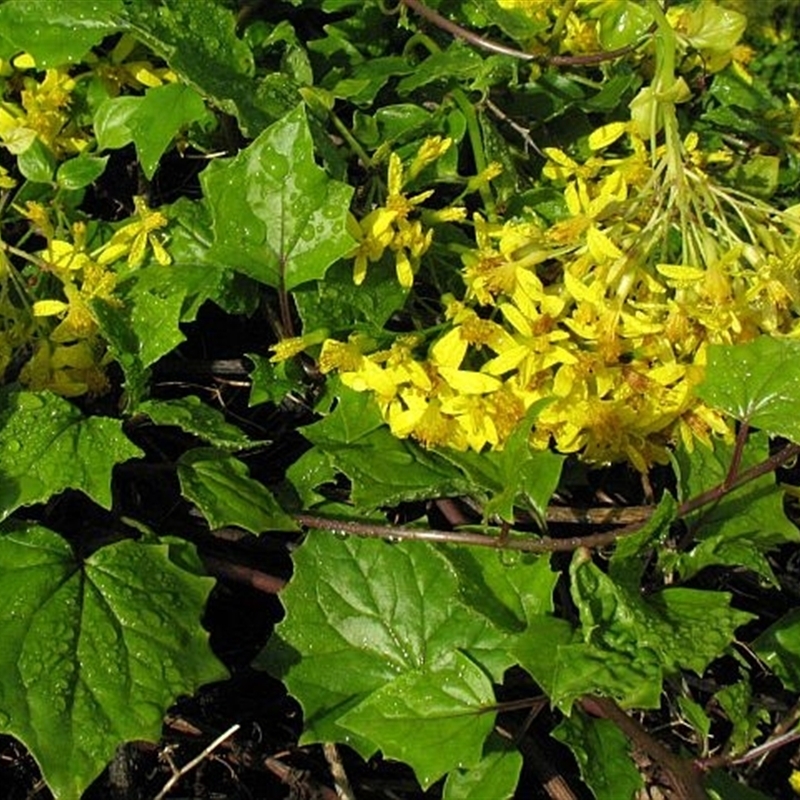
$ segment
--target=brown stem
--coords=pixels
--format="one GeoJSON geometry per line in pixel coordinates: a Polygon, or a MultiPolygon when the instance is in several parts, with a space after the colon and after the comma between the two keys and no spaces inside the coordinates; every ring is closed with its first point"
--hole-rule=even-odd
{"type": "Polygon", "coordinates": [[[728,472],[722,485],[727,489],[734,483],[739,472],[744,449],[750,428],[748,422],[742,422],[737,433],[733,452],[728,472]]]}
{"type": "Polygon", "coordinates": [[[800,739],[800,731],[794,730],[772,738],[737,757],[726,755],[719,755],[694,761],[696,767],[705,771],[733,766],[739,766],[764,757],[773,753],[784,746],[800,739]]]}
{"type": "Polygon", "coordinates": [[[204,556],[204,562],[209,574],[215,577],[222,578],[246,585],[267,594],[277,594],[286,586],[286,580],[243,565],[237,564],[218,558],[210,556],[204,556]]]}
{"type": "Polygon", "coordinates": [[[612,531],[578,537],[558,538],[544,537],[532,538],[508,538],[505,542],[499,537],[462,531],[448,531],[419,528],[409,528],[384,524],[373,524],[342,520],[302,513],[293,515],[294,519],[304,527],[345,534],[393,540],[410,540],[484,547],[535,553],[570,552],[580,547],[593,549],[610,545],[620,538],[637,532],[640,528],[639,523],[612,531]]]}
{"type": "Polygon", "coordinates": [[[777,453],[760,463],[741,472],[731,481],[726,480],[721,483],[681,504],[678,510],[678,516],[684,517],[703,506],[719,500],[726,494],[746,483],[768,473],[776,471],[780,467],[800,454],[800,444],[789,444],[777,453]]]}
{"type": "Polygon", "coordinates": [[[575,56],[533,54],[513,48],[483,37],[445,18],[418,0],[401,0],[399,1],[442,30],[480,49],[497,54],[505,55],[527,61],[535,61],[556,66],[592,65],[624,56],[635,50],[638,45],[630,45],[614,50],[575,56]]]}
{"type": "Polygon", "coordinates": [[[586,713],[601,716],[613,722],[630,741],[659,765],[672,785],[676,800],[707,800],[707,795],[702,786],[700,774],[693,766],[692,762],[675,755],[623,710],[612,699],[593,696],[587,696],[578,701],[580,705],[586,713]]]}

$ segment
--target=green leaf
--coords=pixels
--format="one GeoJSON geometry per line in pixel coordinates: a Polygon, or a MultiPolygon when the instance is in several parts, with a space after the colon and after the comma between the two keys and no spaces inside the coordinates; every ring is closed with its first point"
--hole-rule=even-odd
{"type": "Polygon", "coordinates": [[[37,137],[17,158],[17,164],[22,175],[30,181],[36,183],[51,183],[56,169],[56,161],[50,150],[37,137]]]}
{"type": "Polygon", "coordinates": [[[371,105],[380,89],[388,82],[391,77],[413,73],[414,68],[405,57],[395,56],[388,56],[383,58],[375,58],[354,66],[348,77],[339,80],[332,88],[332,92],[336,97],[346,99],[355,104],[367,106],[371,105]]]}
{"type": "Polygon", "coordinates": [[[208,646],[208,636],[198,624],[213,580],[192,574],[179,567],[170,557],[171,546],[125,540],[98,550],[83,562],[76,559],[68,543],[56,533],[37,526],[6,528],[0,540],[0,729],[20,739],[35,757],[50,788],[59,800],[77,800],[114,754],[117,745],[130,740],[159,740],[164,712],[182,694],[192,694],[201,684],[226,677],[226,671],[208,646]]]}
{"type": "Polygon", "coordinates": [[[647,8],[634,3],[613,3],[601,14],[598,36],[600,42],[604,50],[613,50],[631,45],[646,34],[653,21],[652,15],[647,8]]]}
{"type": "Polygon", "coordinates": [[[322,278],[330,265],[355,244],[345,229],[352,187],[331,179],[314,162],[311,135],[301,106],[284,118],[268,128],[249,146],[234,158],[214,161],[202,172],[201,182],[212,211],[215,241],[212,253],[222,262],[268,285],[289,290],[307,281],[322,278]]]}
{"type": "Polygon", "coordinates": [[[190,86],[178,83],[171,83],[148,89],[141,103],[137,104],[130,115],[124,120],[135,144],[142,170],[148,179],[152,178],[162,155],[178,133],[193,123],[212,119],[206,109],[202,96],[190,86]]]}
{"type": "Polygon", "coordinates": [[[235,525],[256,534],[268,531],[296,531],[298,527],[263,484],[249,477],[249,470],[245,464],[229,454],[210,448],[196,448],[183,454],[178,461],[178,475],[183,495],[196,505],[212,529],[217,529],[230,525],[235,525]]]}
{"type": "Polygon", "coordinates": [[[679,696],[678,703],[683,720],[683,722],[688,722],[701,740],[702,753],[707,755],[708,749],[708,744],[711,728],[711,720],[705,710],[701,705],[690,698],[685,696],[679,696]]]}
{"type": "Polygon", "coordinates": [[[722,345],[711,345],[708,350],[708,360],[705,380],[697,389],[698,396],[712,406],[724,411],[737,419],[774,436],[783,436],[795,442],[800,442],[800,342],[789,339],[779,339],[768,336],[761,336],[745,344],[728,346],[722,345]]]}
{"type": "MultiPolygon", "coordinates": [[[[168,272],[153,273],[152,283],[148,283],[148,291],[154,291],[159,285],[162,291],[169,285],[169,293],[182,292],[185,297],[180,319],[181,323],[194,321],[203,303],[210,300],[229,313],[249,315],[255,312],[260,300],[258,286],[255,281],[233,270],[220,265],[210,253],[213,242],[210,210],[204,201],[192,201],[181,197],[175,204],[160,208],[170,219],[168,249],[173,261],[168,272]]],[[[137,282],[143,282],[140,274],[137,282]]]]}
{"type": "Polygon", "coordinates": [[[88,304],[98,325],[100,332],[109,346],[109,352],[122,368],[125,380],[124,384],[126,395],[126,409],[132,411],[147,391],[148,374],[140,356],[142,347],[136,334],[132,328],[129,316],[117,305],[98,298],[88,300],[88,304]]]}
{"type": "Polygon", "coordinates": [[[375,691],[339,719],[339,724],[355,733],[378,743],[384,756],[406,762],[412,767],[422,787],[426,788],[452,769],[477,765],[480,761],[484,741],[494,727],[493,715],[484,713],[494,700],[491,682],[479,667],[462,654],[454,651],[446,662],[407,672],[375,691]]]}
{"type": "MultiPolygon", "coordinates": [[[[570,644],[560,644],[547,660],[542,658],[531,667],[523,663],[537,681],[536,665],[542,670],[541,660],[552,662],[544,665],[543,674],[550,677],[550,682],[542,685],[554,706],[569,714],[576,699],[586,694],[595,694],[615,698],[624,708],[658,708],[661,701],[663,672],[656,653],[647,647],[636,653],[631,642],[626,641],[621,649],[613,649],[602,643],[583,642],[570,644]]],[[[549,646],[547,637],[538,646],[549,646]]]]}
{"type": "Polygon", "coordinates": [[[314,530],[293,556],[295,575],[280,596],[287,612],[259,661],[282,679],[304,708],[305,730],[301,741],[337,741],[349,743],[367,758],[378,749],[407,747],[402,756],[422,765],[421,781],[451,769],[461,758],[466,763],[477,763],[480,754],[471,738],[458,739],[458,746],[429,747],[437,726],[433,720],[441,718],[441,733],[461,724],[449,718],[452,713],[465,714],[471,725],[487,733],[491,727],[493,714],[472,715],[491,701],[488,680],[456,652],[497,646],[497,636],[485,621],[461,603],[457,577],[436,549],[421,542],[392,544],[368,539],[342,538],[314,530]],[[425,747],[399,743],[414,716],[419,726],[426,725],[425,747]],[[428,711],[421,699],[427,691],[439,709],[439,715],[425,722],[428,711]],[[390,702],[364,702],[379,691],[378,697],[395,698],[390,702]],[[414,694],[413,706],[403,702],[405,690],[414,694]]]}
{"type": "Polygon", "coordinates": [[[727,716],[733,727],[725,747],[725,751],[733,756],[741,755],[753,746],[756,739],[760,734],[759,726],[768,724],[770,719],[769,712],[764,708],[759,708],[753,703],[752,688],[749,680],[740,680],[716,693],[714,697],[727,716]]]}
{"type": "Polygon", "coordinates": [[[549,556],[502,552],[481,548],[469,548],[457,545],[442,545],[439,550],[459,577],[461,601],[491,621],[493,626],[510,633],[518,633],[525,630],[526,624],[536,617],[553,613],[553,593],[560,574],[551,569],[549,556]]]}
{"type": "Polygon", "coordinates": [[[444,785],[442,800],[485,800],[490,797],[494,800],[505,800],[514,796],[523,764],[522,756],[516,749],[512,749],[494,734],[487,742],[482,759],[472,769],[457,769],[450,772],[444,785]]]}
{"type": "Polygon", "coordinates": [[[93,128],[97,143],[98,150],[117,149],[124,147],[133,141],[133,135],[129,125],[129,121],[143,101],[144,97],[136,96],[121,96],[109,98],[102,102],[95,112],[93,120],[93,128]]]}
{"type": "Polygon", "coordinates": [[[446,85],[450,84],[456,79],[465,79],[475,77],[481,70],[483,66],[483,58],[476,50],[460,41],[456,41],[445,50],[435,52],[418,65],[414,72],[400,81],[397,87],[397,92],[401,97],[405,97],[416,90],[433,82],[440,81],[446,85]]]}
{"type": "Polygon", "coordinates": [[[577,760],[583,780],[593,793],[596,800],[633,800],[644,785],[641,774],[631,759],[629,741],[613,722],[603,719],[593,719],[577,711],[569,717],[564,718],[551,734],[554,738],[568,746],[577,760]]]}
{"type": "Polygon", "coordinates": [[[290,373],[293,362],[287,361],[277,363],[272,363],[270,358],[256,354],[247,353],[247,358],[253,363],[254,367],[250,374],[251,385],[248,404],[250,407],[267,402],[280,403],[291,391],[298,391],[302,393],[306,388],[300,377],[292,377],[290,373]]]}
{"type": "MultiPolygon", "coordinates": [[[[745,567],[754,571],[766,582],[777,585],[777,580],[764,554],[777,546],[800,540],[798,529],[785,515],[783,493],[772,471],[724,494],[719,501],[688,516],[686,522],[698,543],[688,552],[668,555],[661,562],[678,571],[683,580],[687,580],[707,566],[722,565],[738,568],[745,567]]],[[[723,482],[729,470],[734,448],[732,444],[716,440],[711,448],[696,446],[691,454],[681,447],[675,455],[677,465],[681,497],[688,498],[698,495],[723,482]]],[[[751,433],[741,456],[740,470],[745,470],[765,460],[769,454],[768,436],[762,433],[751,433]]]]}
{"type": "Polygon", "coordinates": [[[217,448],[223,450],[239,450],[256,444],[237,427],[226,422],[224,415],[218,410],[201,401],[197,396],[191,395],[182,398],[167,400],[153,400],[142,403],[137,409],[138,413],[146,415],[157,425],[176,426],[187,432],[200,438],[217,448]]]}
{"type": "Polygon", "coordinates": [[[355,326],[366,324],[367,330],[381,331],[391,315],[404,306],[408,292],[400,286],[396,278],[396,269],[390,258],[385,258],[370,266],[365,280],[359,287],[353,283],[353,267],[351,261],[339,261],[331,266],[323,280],[311,282],[297,288],[293,295],[304,329],[308,331],[324,328],[332,332],[341,331],[351,332],[355,326]]]}
{"type": "Polygon", "coordinates": [[[730,593],[697,590],[680,587],[668,588],[644,597],[635,589],[631,590],[617,584],[588,558],[587,554],[577,551],[571,566],[573,599],[577,606],[586,639],[600,643],[612,649],[625,651],[630,646],[635,654],[650,647],[659,657],[659,662],[667,673],[675,673],[682,669],[690,669],[701,675],[711,661],[722,654],[734,639],[734,630],[754,617],[750,614],[730,608],[730,593]]]}
{"type": "Polygon", "coordinates": [[[6,0],[0,7],[0,29],[2,36],[14,44],[18,50],[26,51],[33,56],[39,68],[57,67],[80,60],[90,48],[107,36],[121,29],[119,14],[123,8],[123,0],[95,0],[91,3],[84,0],[6,0]]]}
{"type": "Polygon", "coordinates": [[[84,188],[92,183],[103,174],[109,157],[99,157],[82,154],[61,164],[56,173],[56,181],[59,187],[68,190],[76,190],[84,188]]]}
{"type": "Polygon", "coordinates": [[[650,517],[635,534],[618,538],[609,566],[609,575],[616,583],[633,591],[637,591],[653,547],[656,542],[663,542],[669,531],[672,524],[677,518],[677,502],[669,492],[664,492],[658,505],[650,517]]]}
{"type": "Polygon", "coordinates": [[[525,635],[519,637],[512,647],[522,666],[529,671],[550,697],[553,704],[568,712],[577,697],[589,693],[611,696],[627,707],[655,708],[659,706],[663,673],[673,674],[685,668],[701,674],[712,660],[723,653],[733,640],[735,629],[753,616],[730,608],[730,594],[680,588],[666,589],[644,599],[637,589],[618,585],[591,562],[588,553],[577,550],[571,566],[571,593],[579,612],[581,627],[574,635],[564,621],[547,618],[532,621],[525,635]],[[549,653],[545,656],[541,652],[542,642],[548,642],[549,653]]]}
{"type": "Polygon", "coordinates": [[[426,451],[411,441],[396,438],[384,424],[374,399],[367,393],[360,393],[340,385],[335,390],[338,400],[335,410],[320,421],[300,429],[304,436],[329,456],[333,465],[353,481],[352,498],[354,503],[368,509],[404,501],[462,494],[468,490],[468,483],[461,472],[436,454],[426,451]]]}
{"type": "Polygon", "coordinates": [[[189,290],[179,279],[188,272],[178,270],[172,265],[165,266],[154,264],[136,270],[130,279],[120,285],[119,292],[125,302],[121,316],[130,333],[137,341],[135,353],[142,367],[149,367],[165,354],[170,352],[186,338],[179,326],[185,301],[189,290]]]}
{"type": "Polygon", "coordinates": [[[123,435],[120,421],[103,417],[84,417],[78,409],[67,401],[48,392],[23,392],[4,390],[0,395],[0,521],[19,507],[42,502],[68,488],[80,490],[104,508],[111,509],[111,473],[115,464],[144,454],[123,435]]]}
{"type": "Polygon", "coordinates": [[[787,690],[795,692],[800,691],[800,610],[794,610],[785,615],[775,622],[752,643],[751,648],[756,654],[775,674],[781,681],[787,690]]]}
{"type": "Polygon", "coordinates": [[[269,111],[269,99],[254,78],[254,61],[249,46],[236,35],[236,15],[222,4],[211,0],[163,0],[157,4],[144,0],[127,0],[127,18],[130,30],[156,53],[166,60],[173,70],[222,111],[236,117],[245,136],[254,137],[275,118],[269,111]]]}

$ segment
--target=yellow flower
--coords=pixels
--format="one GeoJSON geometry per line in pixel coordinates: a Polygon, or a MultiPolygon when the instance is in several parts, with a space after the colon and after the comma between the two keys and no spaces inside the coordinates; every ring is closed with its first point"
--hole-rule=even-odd
{"type": "MultiPolygon", "coordinates": [[[[430,247],[433,235],[432,229],[425,229],[420,220],[410,218],[433,193],[430,189],[409,198],[403,191],[406,180],[402,161],[396,153],[390,153],[387,180],[388,192],[384,205],[372,210],[359,222],[352,218],[348,220],[348,228],[358,241],[358,245],[349,256],[354,259],[353,281],[360,286],[365,279],[368,265],[381,259],[388,248],[394,252],[397,277],[401,286],[408,289],[412,286],[421,258],[430,247]]],[[[424,141],[409,168],[409,176],[412,180],[427,164],[439,157],[450,147],[452,140],[432,137],[424,141]]],[[[431,223],[462,218],[465,211],[459,207],[431,212],[431,223]]]]}
{"type": "Polygon", "coordinates": [[[309,348],[324,342],[327,338],[329,333],[327,329],[318,329],[314,331],[300,336],[286,338],[271,347],[273,354],[270,361],[274,363],[282,362],[302,353],[309,348]]]}
{"type": "Polygon", "coordinates": [[[16,180],[9,175],[7,169],[3,168],[5,167],[0,166],[0,189],[13,189],[17,184],[16,180]]]}
{"type": "Polygon", "coordinates": [[[101,265],[110,264],[126,255],[129,268],[136,268],[144,261],[148,245],[152,248],[154,257],[160,265],[165,266],[171,264],[171,259],[155,231],[167,226],[168,220],[161,212],[150,210],[144,197],[134,196],[135,212],[139,220],[127,224],[117,230],[109,241],[93,254],[101,265]]]}
{"type": "Polygon", "coordinates": [[[33,355],[20,371],[20,382],[32,391],[48,390],[65,397],[77,397],[87,393],[91,395],[101,394],[107,390],[109,385],[101,364],[102,346],[96,343],[85,341],[70,345],[52,343],[46,340],[38,343],[33,355]]]}

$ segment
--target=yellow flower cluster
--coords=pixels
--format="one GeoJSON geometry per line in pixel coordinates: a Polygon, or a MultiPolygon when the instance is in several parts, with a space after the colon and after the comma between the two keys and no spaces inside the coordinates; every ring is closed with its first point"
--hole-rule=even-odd
{"type": "MultiPolygon", "coordinates": [[[[413,217],[419,206],[433,194],[432,189],[408,198],[403,190],[405,185],[418,176],[425,166],[436,160],[448,150],[452,143],[451,138],[431,137],[424,142],[406,173],[400,158],[395,152],[390,154],[388,172],[388,194],[383,205],[373,210],[360,221],[351,216],[348,222],[350,232],[359,243],[352,255],[354,262],[354,282],[358,285],[362,284],[366,276],[368,264],[380,260],[387,249],[394,253],[398,282],[405,288],[411,288],[421,258],[430,246],[433,235],[432,229],[425,229],[420,219],[413,217]]],[[[439,212],[440,221],[460,219],[466,215],[463,209],[450,209],[444,216],[439,212]]]]}
{"type": "Polygon", "coordinates": [[[566,453],[581,451],[588,462],[629,461],[642,471],[666,457],[668,443],[680,435],[686,442],[728,432],[721,418],[695,400],[693,390],[702,377],[706,344],[744,341],[760,333],[800,335],[800,249],[791,230],[800,220],[722,187],[705,171],[727,160],[728,154],[699,152],[696,135],[649,150],[631,122],[605,125],[588,137],[592,155],[581,164],[559,149],[548,148],[544,176],[562,187],[568,216],[549,227],[535,217],[493,225],[475,216],[476,248],[464,255],[465,302],[447,300],[447,326],[420,359],[421,337],[402,337],[388,349],[369,353],[370,342],[358,337],[347,342],[325,341],[319,358],[322,372],[337,370],[346,386],[374,393],[388,424],[397,437],[412,436],[427,445],[477,450],[500,447],[533,402],[547,400],[532,433],[532,444],[566,453]],[[604,154],[615,145],[616,155],[604,154]]]}
{"type": "MultiPolygon", "coordinates": [[[[530,435],[532,445],[580,455],[588,462],[628,461],[641,471],[667,459],[669,446],[677,439],[709,442],[712,435],[731,435],[723,418],[696,400],[695,388],[703,376],[708,344],[745,342],[761,333],[800,337],[800,213],[783,212],[727,186],[714,176],[730,167],[732,156],[728,151],[704,151],[695,132],[680,136],[676,106],[690,96],[686,82],[675,74],[676,56],[687,40],[700,50],[717,47],[707,33],[719,23],[731,48],[742,31],[741,18],[708,2],[670,22],[656,1],[646,7],[658,26],[655,75],[631,103],[631,119],[603,125],[588,136],[589,157],[579,161],[560,148],[547,148],[543,177],[563,191],[564,216],[549,225],[532,210],[502,224],[473,215],[476,246],[463,255],[464,299],[444,298],[445,322],[429,333],[401,336],[386,350],[362,336],[322,343],[318,362],[323,373],[336,371],[349,388],[373,393],[394,435],[414,437],[425,445],[476,450],[500,448],[534,403],[540,410],[530,435]]],[[[388,204],[363,220],[365,237],[376,241],[398,218],[388,204]]],[[[394,157],[390,169],[390,197],[401,197],[400,161],[394,157]]],[[[406,211],[426,198],[428,193],[403,201],[406,211]]],[[[366,249],[358,254],[364,264],[372,255],[366,249]]],[[[394,233],[375,249],[381,252],[394,233]]]]}
{"type": "MultiPolygon", "coordinates": [[[[33,353],[21,370],[19,381],[32,390],[48,389],[63,396],[103,393],[108,386],[104,368],[107,363],[105,346],[90,304],[94,298],[116,303],[114,295],[118,274],[112,265],[125,259],[129,268],[137,268],[145,258],[148,245],[152,248],[155,259],[162,265],[170,264],[170,258],[155,232],[168,224],[165,215],[148,208],[142,197],[135,199],[137,218],[121,226],[108,241],[90,252],[87,248],[85,223],[73,223],[68,238],[59,238],[46,208],[38,203],[29,202],[23,211],[34,227],[47,241],[47,247],[38,254],[43,271],[54,276],[60,285],[61,298],[39,299],[32,303],[31,314],[40,327],[33,335],[35,342],[33,353]],[[53,320],[52,326],[44,320],[53,320]]],[[[0,309],[3,325],[21,332],[23,323],[16,307],[10,303],[0,309]]],[[[8,292],[8,280],[2,282],[4,292],[8,292]]],[[[8,352],[6,363],[1,365],[4,370],[11,356],[8,352]]],[[[29,340],[32,331],[26,326],[29,340]]]]}
{"type": "MultiPolygon", "coordinates": [[[[19,103],[6,101],[0,102],[0,140],[11,153],[18,154],[25,152],[37,138],[57,156],[79,153],[87,147],[90,141],[90,135],[79,128],[70,112],[70,106],[76,82],[64,68],[46,70],[41,81],[32,76],[24,76],[19,103]]],[[[34,63],[28,55],[21,55],[14,60],[14,67],[25,69],[33,67],[34,63]]]]}

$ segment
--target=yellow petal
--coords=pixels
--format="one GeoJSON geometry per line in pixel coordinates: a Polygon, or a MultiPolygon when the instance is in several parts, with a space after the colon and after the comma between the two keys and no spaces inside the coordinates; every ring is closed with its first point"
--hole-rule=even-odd
{"type": "Polygon", "coordinates": [[[446,367],[439,367],[439,372],[450,387],[463,394],[483,394],[496,391],[502,386],[501,382],[495,377],[474,371],[462,370],[446,367]]]}
{"type": "Polygon", "coordinates": [[[37,317],[43,317],[57,315],[66,312],[70,306],[66,303],[58,300],[42,300],[33,303],[33,315],[37,317]]]}
{"type": "Polygon", "coordinates": [[[172,263],[171,257],[167,252],[160,241],[154,236],[150,238],[150,241],[156,261],[162,266],[166,266],[172,263]]]}
{"type": "Polygon", "coordinates": [[[657,272],[679,286],[686,287],[704,279],[706,273],[703,269],[687,265],[663,264],[656,264],[657,272]]]}
{"type": "Polygon", "coordinates": [[[434,343],[430,350],[430,355],[431,359],[437,366],[442,367],[458,368],[462,361],[466,352],[468,344],[466,340],[462,337],[460,326],[450,330],[442,337],[434,343]]]}
{"type": "Polygon", "coordinates": [[[587,244],[589,251],[594,259],[601,263],[614,259],[621,258],[623,254],[621,250],[615,245],[607,235],[594,226],[587,230],[587,244]]]}
{"type": "Polygon", "coordinates": [[[607,124],[597,129],[590,134],[588,141],[589,147],[594,151],[601,150],[607,147],[621,137],[628,130],[628,123],[619,121],[607,124]]]}
{"type": "Polygon", "coordinates": [[[404,250],[398,250],[396,258],[396,272],[399,284],[405,289],[410,289],[414,282],[414,273],[409,259],[404,250]]]}

